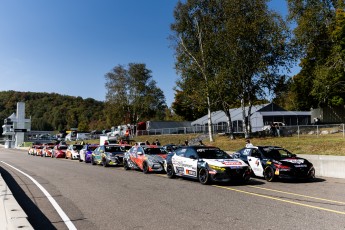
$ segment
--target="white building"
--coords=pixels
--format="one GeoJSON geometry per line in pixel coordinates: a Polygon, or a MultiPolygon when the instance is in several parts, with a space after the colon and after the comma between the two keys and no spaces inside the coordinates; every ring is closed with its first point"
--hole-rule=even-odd
{"type": "MultiPolygon", "coordinates": [[[[269,104],[253,105],[251,111],[250,118],[253,132],[262,131],[263,127],[270,124],[274,122],[281,122],[288,126],[299,125],[306,125],[310,124],[311,111],[288,111],[284,109],[273,103],[267,103],[269,104]]],[[[243,133],[243,128],[242,124],[243,120],[242,113],[243,113],[242,108],[234,108],[230,109],[230,113],[233,127],[235,132],[243,133]]],[[[212,113],[212,124],[216,126],[223,127],[227,126],[227,117],[223,111],[217,111],[212,113]]],[[[206,115],[190,123],[193,126],[206,126],[208,123],[208,116],[206,115]]],[[[248,107],[245,107],[246,114],[248,114],[248,107]]],[[[248,119],[248,117],[245,118],[248,119]]]]}
{"type": "Polygon", "coordinates": [[[6,140],[5,145],[6,148],[14,148],[20,146],[24,141],[24,133],[31,130],[31,119],[25,119],[25,103],[23,102],[18,102],[17,105],[17,112],[12,114],[12,115],[5,119],[4,120],[3,131],[2,135],[6,136],[6,140]]]}

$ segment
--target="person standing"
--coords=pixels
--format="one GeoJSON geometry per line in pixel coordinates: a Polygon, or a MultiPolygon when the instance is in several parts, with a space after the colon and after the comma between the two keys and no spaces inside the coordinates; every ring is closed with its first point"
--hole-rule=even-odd
{"type": "Polygon", "coordinates": [[[161,145],[158,139],[156,139],[155,144],[155,145],[160,146],[161,145]]]}

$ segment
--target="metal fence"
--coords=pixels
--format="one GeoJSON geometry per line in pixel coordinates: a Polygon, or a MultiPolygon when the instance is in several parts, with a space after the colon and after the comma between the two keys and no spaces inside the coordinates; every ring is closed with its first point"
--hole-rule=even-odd
{"type": "MultiPolygon", "coordinates": [[[[345,138],[345,129],[344,124],[332,124],[326,125],[306,125],[286,126],[282,126],[279,128],[279,132],[274,132],[271,130],[263,130],[263,127],[252,127],[253,130],[262,130],[252,134],[262,136],[293,136],[308,135],[317,137],[321,137],[327,135],[340,134],[345,138]]],[[[137,133],[138,136],[143,135],[155,135],[178,134],[204,134],[208,133],[208,125],[200,125],[196,126],[189,127],[167,128],[146,130],[138,130],[137,133]]],[[[228,133],[228,128],[226,124],[216,124],[212,126],[212,131],[214,134],[221,133],[228,133]]],[[[243,134],[243,127],[236,127],[233,133],[238,134],[243,134]]]]}

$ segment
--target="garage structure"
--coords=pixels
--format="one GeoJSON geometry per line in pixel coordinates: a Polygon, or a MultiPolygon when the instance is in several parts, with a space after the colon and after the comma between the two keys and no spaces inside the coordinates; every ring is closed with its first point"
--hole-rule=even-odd
{"type": "MultiPolygon", "coordinates": [[[[307,125],[311,123],[311,111],[288,111],[273,103],[268,103],[266,104],[256,105],[252,106],[250,116],[252,128],[252,132],[262,131],[264,126],[272,124],[274,122],[281,122],[288,126],[303,125],[307,125]]],[[[220,110],[212,113],[212,123],[214,127],[214,131],[221,132],[226,132],[227,128],[227,118],[224,112],[220,110]]],[[[243,127],[242,108],[233,108],[235,109],[230,109],[230,113],[233,127],[235,133],[243,133],[243,127]]],[[[194,127],[207,130],[208,120],[208,116],[206,115],[190,123],[194,127]]],[[[248,108],[250,107],[245,107],[246,114],[248,114],[248,108]]],[[[248,116],[245,118],[248,119],[248,116]]]]}

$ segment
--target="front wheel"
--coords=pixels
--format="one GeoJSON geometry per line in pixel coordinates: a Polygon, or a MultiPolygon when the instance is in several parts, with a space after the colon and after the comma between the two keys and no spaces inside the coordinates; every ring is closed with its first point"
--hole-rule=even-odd
{"type": "Polygon", "coordinates": [[[174,169],[172,164],[167,164],[167,171],[166,169],[167,173],[166,171],[168,178],[174,178],[175,176],[175,174],[174,169]]]}
{"type": "Polygon", "coordinates": [[[91,165],[95,165],[95,163],[93,157],[91,159],[91,165]]]}
{"type": "Polygon", "coordinates": [[[143,173],[146,174],[149,172],[149,168],[146,162],[144,162],[143,165],[143,173]]]}
{"type": "Polygon", "coordinates": [[[264,175],[266,180],[269,182],[271,182],[275,180],[274,168],[273,170],[273,168],[268,166],[269,167],[266,167],[265,171],[265,175],[264,175]]]}
{"type": "Polygon", "coordinates": [[[199,170],[199,174],[198,178],[200,183],[204,185],[209,184],[211,180],[208,170],[206,168],[202,168],[199,170]]]}
{"type": "Polygon", "coordinates": [[[127,160],[124,159],[123,162],[123,166],[125,170],[129,170],[131,168],[129,168],[127,160]]]}

